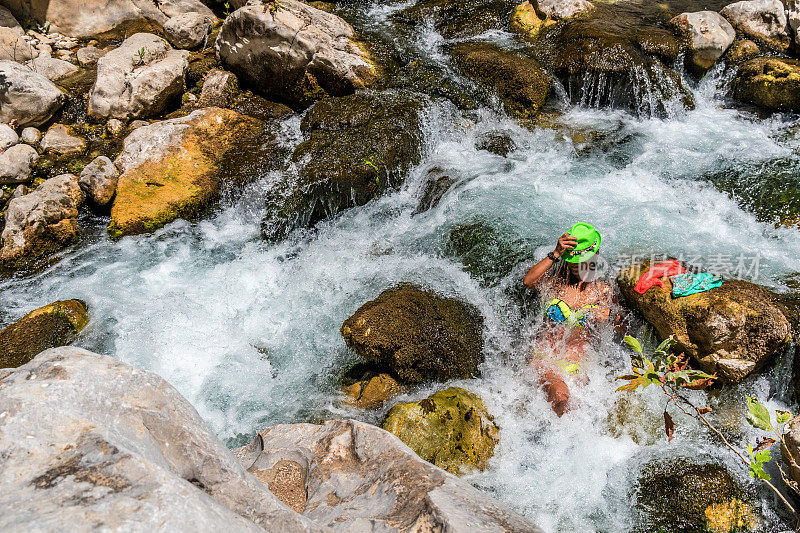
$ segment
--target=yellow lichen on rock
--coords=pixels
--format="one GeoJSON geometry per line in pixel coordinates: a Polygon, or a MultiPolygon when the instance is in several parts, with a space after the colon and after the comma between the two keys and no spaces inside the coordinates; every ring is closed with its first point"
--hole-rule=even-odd
{"type": "Polygon", "coordinates": [[[536,37],[543,28],[555,23],[555,21],[545,17],[544,19],[540,18],[531,2],[527,0],[515,8],[511,15],[510,28],[513,32],[530,37],[536,37]]]}
{"type": "Polygon", "coordinates": [[[713,533],[731,533],[735,531],[752,531],[759,524],[752,506],[738,499],[734,498],[726,502],[710,505],[706,508],[705,513],[707,524],[707,529],[713,533]]]}
{"type": "Polygon", "coordinates": [[[361,380],[345,388],[345,402],[350,405],[363,409],[373,409],[381,406],[383,402],[400,393],[401,388],[398,382],[393,378],[387,374],[383,373],[368,379],[361,380]]]}

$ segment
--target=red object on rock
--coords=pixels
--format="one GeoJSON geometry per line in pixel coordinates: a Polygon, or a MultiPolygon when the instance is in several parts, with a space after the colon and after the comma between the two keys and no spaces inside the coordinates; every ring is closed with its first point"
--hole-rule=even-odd
{"type": "Polygon", "coordinates": [[[643,295],[648,289],[654,286],[664,287],[662,278],[685,273],[685,269],[678,260],[670,260],[655,264],[646,272],[641,276],[633,290],[643,295]]]}

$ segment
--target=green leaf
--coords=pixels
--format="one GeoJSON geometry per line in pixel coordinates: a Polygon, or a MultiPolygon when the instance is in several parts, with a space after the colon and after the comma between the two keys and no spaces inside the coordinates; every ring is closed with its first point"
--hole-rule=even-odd
{"type": "Polygon", "coordinates": [[[763,467],[763,464],[754,462],[750,464],[749,469],[750,474],[753,478],[761,480],[769,481],[772,477],[766,473],[763,467]]]}
{"type": "Polygon", "coordinates": [[[643,351],[642,347],[639,341],[635,337],[628,335],[626,335],[623,340],[626,345],[632,350],[637,353],[641,354],[643,351]]]}
{"type": "Polygon", "coordinates": [[[788,411],[776,409],[776,416],[778,424],[780,425],[785,423],[792,418],[792,413],[788,411]]]}
{"type": "Polygon", "coordinates": [[[774,431],[773,427],[771,423],[771,418],[768,410],[764,406],[760,404],[756,398],[751,397],[747,397],[747,401],[749,412],[746,418],[748,422],[754,427],[767,431],[774,431]]]}
{"type": "Polygon", "coordinates": [[[655,353],[660,353],[665,354],[670,351],[670,349],[675,343],[674,337],[670,336],[661,343],[659,345],[655,350],[655,353]]]}

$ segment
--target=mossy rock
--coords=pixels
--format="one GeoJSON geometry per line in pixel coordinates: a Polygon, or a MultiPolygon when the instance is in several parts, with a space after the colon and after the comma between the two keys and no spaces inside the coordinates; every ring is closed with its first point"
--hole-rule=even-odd
{"type": "Polygon", "coordinates": [[[639,477],[636,489],[636,510],[639,517],[636,532],[655,531],[684,532],[709,531],[723,533],[738,531],[751,531],[759,521],[752,505],[746,502],[746,496],[733,477],[723,466],[716,464],[697,464],[685,459],[678,459],[647,465],[639,477]],[[741,522],[742,528],[734,527],[741,522]]]}
{"type": "Polygon", "coordinates": [[[403,390],[400,385],[391,375],[382,373],[372,377],[358,381],[344,388],[345,402],[361,409],[375,409],[381,407],[384,402],[397,395],[403,390]]]}
{"type": "Polygon", "coordinates": [[[758,56],[760,52],[758,45],[753,41],[746,39],[741,39],[735,41],[726,52],[724,56],[726,63],[733,65],[735,65],[754,58],[758,56]]]}
{"type": "Polygon", "coordinates": [[[298,176],[287,176],[286,180],[272,191],[267,200],[267,214],[262,226],[263,234],[269,241],[283,239],[293,228],[313,224],[349,208],[362,205],[403,183],[411,167],[420,161],[423,136],[421,119],[422,101],[417,97],[406,93],[391,91],[382,92],[364,91],[349,96],[325,99],[316,103],[308,112],[301,123],[301,129],[307,138],[294,151],[292,158],[299,166],[298,176]]]}
{"type": "Polygon", "coordinates": [[[74,341],[81,330],[85,327],[89,319],[87,304],[80,300],[57,301],[32,311],[17,321],[0,331],[0,368],[15,368],[26,363],[39,353],[50,348],[67,345],[74,341]]]}
{"type": "Polygon", "coordinates": [[[734,92],[737,99],[753,104],[767,110],[774,111],[796,110],[800,108],[800,60],[793,59],[766,57],[759,57],[745,62],[740,65],[734,83],[734,92]]]}
{"type": "Polygon", "coordinates": [[[428,380],[441,381],[470,378],[478,373],[478,366],[484,361],[483,346],[483,318],[477,308],[459,300],[445,297],[409,284],[403,284],[383,292],[375,299],[366,303],[344,322],[340,331],[347,345],[366,361],[388,370],[404,384],[420,383],[428,380]]]}
{"type": "Polygon", "coordinates": [[[457,225],[450,229],[447,235],[445,243],[445,252],[449,255],[459,258],[469,273],[486,285],[494,285],[511,272],[522,261],[533,259],[534,250],[531,244],[522,240],[511,232],[496,228],[486,221],[478,221],[473,223],[457,225]]]}
{"type": "MultiPolygon", "coordinates": [[[[111,222],[107,229],[112,238],[151,232],[179,218],[187,218],[198,214],[216,195],[220,186],[219,168],[222,160],[235,144],[255,135],[263,125],[260,121],[229,110],[217,108],[208,108],[191,114],[183,119],[188,126],[182,134],[170,138],[171,145],[162,153],[161,147],[151,147],[157,155],[127,170],[120,176],[115,198],[111,211],[111,222]]],[[[162,127],[165,123],[158,123],[148,127],[162,127]]]]}
{"type": "Polygon", "coordinates": [[[429,210],[437,206],[443,197],[460,179],[460,175],[458,171],[454,169],[443,169],[439,167],[432,167],[425,173],[425,181],[421,191],[419,204],[414,214],[419,214],[429,210]]]}
{"type": "Polygon", "coordinates": [[[478,396],[461,388],[452,387],[433,394],[425,399],[415,402],[397,404],[388,412],[381,427],[397,436],[421,458],[455,475],[459,475],[485,469],[499,439],[499,429],[478,396]]]}
{"type": "Polygon", "coordinates": [[[509,15],[515,7],[518,0],[420,0],[413,5],[398,12],[392,17],[401,22],[414,25],[422,25],[432,19],[435,29],[447,39],[473,37],[488,31],[508,28],[509,15]]]}
{"type": "Polygon", "coordinates": [[[621,270],[616,279],[626,301],[643,315],[656,329],[662,338],[674,335],[677,342],[675,350],[693,357],[706,372],[715,373],[720,381],[737,383],[762,366],[773,356],[783,350],[791,338],[791,326],[777,297],[765,288],[743,280],[725,280],[721,286],[705,292],[677,298],[672,297],[672,285],[668,278],[663,280],[664,287],[653,286],[642,295],[634,290],[636,283],[650,268],[650,261],[621,270]]]}
{"type": "Polygon", "coordinates": [[[508,51],[489,43],[459,43],[453,47],[451,52],[457,65],[468,76],[493,89],[497,94],[510,114],[523,118],[535,116],[544,104],[550,89],[550,77],[540,66],[536,60],[512,51],[508,51]]]}
{"type": "Polygon", "coordinates": [[[536,11],[534,6],[530,1],[526,0],[515,8],[511,15],[510,26],[511,31],[520,35],[526,38],[534,40],[545,27],[556,23],[556,21],[547,17],[541,17],[536,11]]]}

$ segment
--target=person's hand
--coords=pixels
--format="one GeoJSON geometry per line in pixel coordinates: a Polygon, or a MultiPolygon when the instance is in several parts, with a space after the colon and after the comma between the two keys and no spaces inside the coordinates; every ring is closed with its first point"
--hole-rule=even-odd
{"type": "Polygon", "coordinates": [[[565,252],[569,250],[573,250],[577,245],[577,239],[572,236],[568,233],[564,233],[558,240],[556,247],[553,253],[559,259],[565,252]]]}

